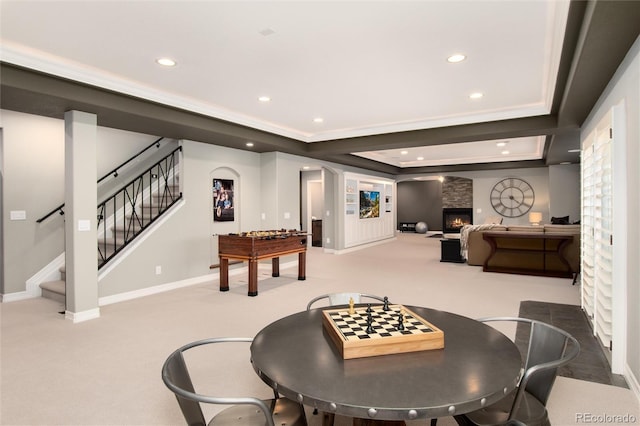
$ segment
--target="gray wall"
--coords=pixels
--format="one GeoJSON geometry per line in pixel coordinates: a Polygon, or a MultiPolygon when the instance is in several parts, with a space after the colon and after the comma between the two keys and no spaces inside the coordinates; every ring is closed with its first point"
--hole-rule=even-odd
{"type": "MultiPolygon", "coordinates": [[[[183,165],[181,178],[184,201],[173,215],[164,220],[161,227],[137,243],[136,250],[105,271],[101,271],[99,297],[110,296],[168,283],[204,276],[210,273],[210,265],[217,263],[217,234],[260,229],[298,229],[300,225],[300,171],[306,166],[323,169],[325,188],[323,231],[330,239],[325,248],[340,248],[337,217],[340,177],[345,171],[377,175],[362,169],[350,167],[338,168],[336,164],[280,153],[261,154],[191,141],[183,141],[183,165]],[[213,222],[211,188],[212,177],[235,179],[236,220],[232,222],[213,222]],[[155,274],[156,266],[161,266],[161,274],[155,274]],[[157,250],[168,246],[171,250],[157,250]]],[[[2,238],[4,247],[2,277],[4,286],[0,291],[4,294],[24,292],[27,280],[61,254],[64,250],[64,216],[56,215],[38,226],[34,220],[64,201],[64,121],[2,110],[2,238]],[[11,210],[26,210],[27,221],[8,221],[11,210]]],[[[158,137],[98,127],[96,151],[106,158],[97,158],[98,174],[106,172],[153,142],[158,137]]],[[[384,173],[377,176],[392,178],[384,173]]]]}
{"type": "Polygon", "coordinates": [[[549,166],[549,181],[552,188],[549,193],[549,211],[550,217],[558,217],[569,216],[570,222],[574,222],[580,219],[581,215],[581,211],[580,196],[581,192],[580,183],[580,164],[572,164],[570,165],[555,165],[549,166]]]}
{"type": "MultiPolygon", "coordinates": [[[[531,211],[539,211],[543,213],[543,223],[549,223],[550,218],[549,209],[550,192],[560,191],[561,196],[566,196],[561,189],[549,185],[549,172],[547,166],[538,168],[494,170],[450,173],[450,176],[465,177],[473,180],[473,218],[474,224],[482,224],[488,216],[494,216],[498,215],[491,205],[490,198],[491,189],[499,180],[509,177],[518,177],[527,181],[533,188],[535,192],[535,200],[531,211]]],[[[527,215],[517,218],[504,218],[503,223],[507,225],[525,225],[529,224],[527,215]]],[[[398,183],[398,187],[413,181],[414,176],[403,176],[404,181],[398,183]]],[[[580,205],[579,195],[572,201],[578,210],[580,205]]],[[[579,183],[579,174],[574,174],[574,179],[579,183]]],[[[403,214],[400,206],[398,204],[398,215],[403,214]]]]}
{"type": "MultiPolygon", "coordinates": [[[[36,223],[37,219],[65,201],[64,121],[10,111],[2,110],[3,152],[3,190],[2,194],[3,212],[2,238],[4,242],[4,260],[2,293],[24,292],[26,280],[58,256],[64,251],[64,226],[63,217],[57,214],[41,224],[36,223]],[[9,211],[25,210],[27,219],[23,221],[11,221],[9,211]]],[[[104,174],[154,141],[157,137],[98,127],[96,150],[103,156],[97,159],[98,176],[104,174]]]]}
{"type": "Polygon", "coordinates": [[[426,222],[427,226],[429,230],[442,230],[442,185],[440,181],[436,180],[431,180],[427,181],[412,181],[398,182],[397,187],[397,230],[401,222],[426,222]]]}
{"type": "Polygon", "coordinates": [[[261,186],[261,158],[259,154],[190,141],[183,141],[183,190],[184,204],[164,222],[161,228],[154,232],[100,282],[100,296],[102,297],[150,287],[156,285],[203,276],[210,273],[210,265],[217,263],[217,234],[262,229],[260,216],[263,197],[269,198],[271,194],[264,195],[261,186]],[[234,183],[235,220],[231,222],[212,222],[213,203],[211,193],[211,179],[212,173],[222,177],[239,176],[234,183]],[[155,266],[161,266],[162,274],[155,275],[155,266]],[[225,171],[230,174],[222,176],[225,171]]]}

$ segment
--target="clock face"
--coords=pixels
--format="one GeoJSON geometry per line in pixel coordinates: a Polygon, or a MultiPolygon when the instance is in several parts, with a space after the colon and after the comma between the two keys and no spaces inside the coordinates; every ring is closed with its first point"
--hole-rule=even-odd
{"type": "Polygon", "coordinates": [[[496,212],[505,217],[520,217],[527,213],[533,205],[535,199],[535,195],[532,187],[524,180],[517,178],[505,178],[497,183],[491,191],[490,200],[493,207],[496,212]]]}

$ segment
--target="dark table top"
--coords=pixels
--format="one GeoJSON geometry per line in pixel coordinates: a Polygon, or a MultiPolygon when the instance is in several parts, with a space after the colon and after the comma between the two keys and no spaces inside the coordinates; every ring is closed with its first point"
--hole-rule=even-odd
{"type": "Polygon", "coordinates": [[[492,327],[469,318],[447,312],[412,306],[407,307],[443,331],[445,336],[445,349],[344,360],[323,328],[321,309],[300,312],[281,319],[267,326],[257,334],[251,346],[252,364],[259,376],[282,395],[323,411],[354,417],[393,420],[440,417],[466,413],[493,403],[515,388],[520,371],[521,359],[517,348],[513,342],[492,327]]]}

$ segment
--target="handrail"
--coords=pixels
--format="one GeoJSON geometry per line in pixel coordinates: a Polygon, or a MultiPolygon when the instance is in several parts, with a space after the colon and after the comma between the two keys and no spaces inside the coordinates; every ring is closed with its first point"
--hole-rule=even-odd
{"type": "Polygon", "coordinates": [[[125,165],[132,161],[139,156],[155,145],[158,149],[160,146],[160,141],[165,137],[160,137],[150,145],[145,148],[112,170],[105,175],[96,182],[99,183],[103,180],[110,176],[117,177],[118,175],[117,171],[125,165]]]}
{"type": "MultiPolygon", "coordinates": [[[[158,148],[160,147],[159,142],[164,139],[164,137],[160,137],[151,144],[130,158],[125,161],[115,168],[106,174],[96,182],[99,183],[108,177],[113,175],[114,178],[118,176],[117,171],[124,166],[138,157],[152,147],[155,146],[158,148]]],[[[57,212],[61,215],[65,214],[63,209],[65,205],[65,202],[59,206],[55,208],[48,213],[44,216],[36,221],[37,223],[41,223],[52,215],[57,212]]]]}
{"type": "Polygon", "coordinates": [[[98,230],[98,269],[102,268],[106,263],[128,245],[138,235],[158,219],[162,214],[183,198],[178,181],[178,168],[180,160],[179,154],[182,150],[182,145],[177,148],[126,184],[121,189],[99,204],[97,208],[98,230]]]}

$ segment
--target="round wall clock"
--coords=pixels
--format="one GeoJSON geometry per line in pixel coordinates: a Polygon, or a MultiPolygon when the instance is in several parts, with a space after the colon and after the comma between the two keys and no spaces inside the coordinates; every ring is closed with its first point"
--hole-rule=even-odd
{"type": "Polygon", "coordinates": [[[518,178],[505,178],[497,183],[491,191],[490,200],[493,207],[496,212],[505,217],[509,217],[513,218],[522,216],[528,212],[533,205],[535,198],[534,189],[525,181],[518,178]]]}

